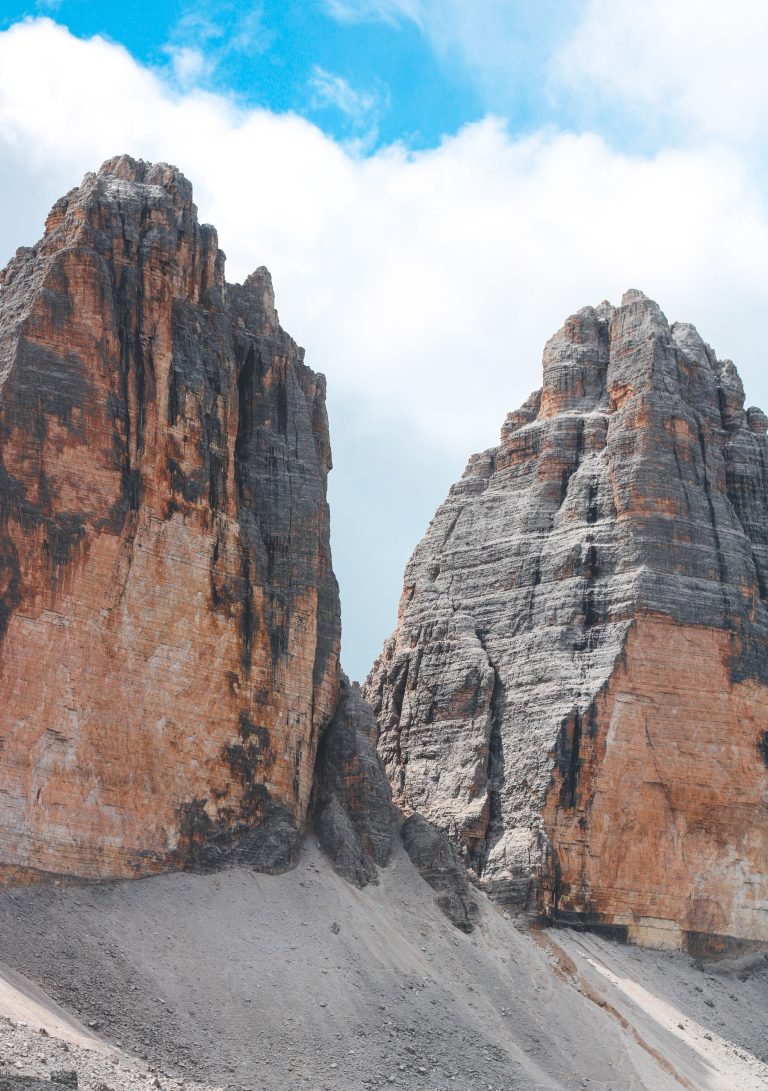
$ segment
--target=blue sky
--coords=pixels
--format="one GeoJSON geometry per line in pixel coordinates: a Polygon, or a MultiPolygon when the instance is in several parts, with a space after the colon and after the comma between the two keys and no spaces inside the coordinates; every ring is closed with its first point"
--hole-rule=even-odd
{"type": "Polygon", "coordinates": [[[219,3],[139,0],[112,4],[95,0],[39,0],[0,3],[0,28],[24,19],[49,16],[82,38],[100,35],[127,48],[141,62],[167,74],[182,88],[192,83],[236,97],[241,104],[304,115],[338,141],[361,141],[365,152],[399,140],[414,149],[430,147],[465,124],[496,112],[516,132],[563,117],[568,103],[553,104],[541,71],[557,43],[567,38],[583,6],[576,0],[401,0],[266,0],[251,4],[227,0],[219,3]]]}
{"type": "Polygon", "coordinates": [[[21,245],[35,242],[51,204],[105,159],[119,152],[175,162],[193,182],[201,219],[216,224],[232,281],[264,263],[271,268],[282,324],[307,349],[307,363],[327,375],[334,461],[330,487],[334,565],[341,583],[346,670],[363,678],[394,623],[405,562],[470,453],[495,444],[503,417],[539,385],[542,345],[570,313],[636,286],[658,300],[670,318],[692,321],[721,356],[734,359],[745,381],[748,402],[768,406],[765,323],[768,306],[768,4],[763,0],[731,0],[727,6],[689,0],[267,0],[260,3],[103,3],[81,0],[0,4],[0,265],[21,245]]]}
{"type": "Polygon", "coordinates": [[[7,26],[25,16],[48,14],[80,36],[102,35],[123,45],[144,64],[173,70],[174,58],[183,84],[185,57],[192,76],[197,59],[203,62],[198,83],[236,95],[245,104],[267,106],[279,112],[292,111],[307,116],[333,137],[344,140],[364,138],[369,146],[403,140],[413,147],[429,146],[464,123],[482,117],[487,106],[468,74],[446,57],[437,56],[414,21],[402,15],[341,16],[342,7],[315,0],[297,3],[269,0],[256,4],[225,2],[219,4],[167,2],[100,3],[89,0],[64,0],[59,4],[3,3],[3,24],[7,26]]]}

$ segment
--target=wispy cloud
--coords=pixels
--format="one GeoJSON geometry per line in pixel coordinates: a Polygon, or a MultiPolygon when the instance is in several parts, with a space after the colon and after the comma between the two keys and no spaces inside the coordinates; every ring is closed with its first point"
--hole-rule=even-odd
{"type": "Polygon", "coordinates": [[[380,21],[394,24],[405,17],[421,26],[424,15],[424,3],[420,0],[325,0],[325,8],[330,16],[342,22],[380,21]]]}
{"type": "Polygon", "coordinates": [[[416,26],[427,44],[443,62],[446,73],[470,80],[480,93],[488,109],[501,113],[508,112],[522,101],[537,96],[543,102],[542,73],[546,60],[561,41],[566,38],[584,6],[584,0],[471,0],[383,0],[324,0],[327,14],[346,23],[378,21],[395,26],[407,21],[416,26]]]}
{"type": "Polygon", "coordinates": [[[355,89],[347,79],[316,65],[313,70],[309,83],[311,94],[311,105],[314,110],[333,109],[340,111],[356,129],[374,127],[388,101],[388,93],[386,89],[380,92],[355,89]]]}
{"type": "Polygon", "coordinates": [[[175,26],[164,49],[170,60],[171,70],[177,83],[185,89],[212,81],[220,67],[236,54],[257,55],[265,52],[272,44],[273,34],[265,25],[262,3],[245,6],[234,3],[218,4],[214,15],[207,5],[192,6],[184,13],[175,26]]]}

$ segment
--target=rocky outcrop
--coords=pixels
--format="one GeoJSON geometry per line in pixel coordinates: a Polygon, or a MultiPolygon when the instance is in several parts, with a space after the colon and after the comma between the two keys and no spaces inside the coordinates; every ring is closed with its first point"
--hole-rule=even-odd
{"type": "Polygon", "coordinates": [[[436,901],[439,907],[457,928],[466,933],[472,933],[480,915],[478,905],[472,895],[464,867],[458,853],[445,834],[437,829],[420,814],[414,812],[401,826],[401,836],[404,846],[412,862],[423,878],[438,894],[436,901]]]}
{"type": "Polygon", "coordinates": [[[338,873],[359,888],[377,880],[377,866],[386,866],[390,855],[395,816],[390,785],[377,750],[378,727],[372,711],[361,695],[359,687],[342,676],[340,700],[334,717],[324,734],[318,750],[313,803],[314,828],[320,844],[338,873]]]}
{"type": "Polygon", "coordinates": [[[505,422],[498,447],[473,457],[408,563],[398,622],[364,688],[380,721],[380,748],[399,803],[417,809],[448,834],[483,887],[507,905],[556,920],[602,926],[638,942],[706,951],[768,941],[768,446],[765,414],[744,406],[743,388],[731,361],[720,361],[689,324],[669,324],[657,305],[638,292],[629,292],[619,307],[586,308],[573,316],[545,347],[543,388],[505,422]]]}
{"type": "Polygon", "coordinates": [[[261,268],[241,285],[227,284],[214,228],[198,223],[190,184],[175,168],[121,157],[110,161],[54,206],[39,244],[19,252],[0,276],[0,866],[8,873],[54,872],[90,876],[128,876],[188,865],[206,867],[234,857],[274,870],[290,864],[307,811],[319,734],[334,712],[338,695],[339,604],[330,558],[326,476],[331,464],[323,378],[304,365],[303,352],[279,326],[269,274],[261,268]]]}

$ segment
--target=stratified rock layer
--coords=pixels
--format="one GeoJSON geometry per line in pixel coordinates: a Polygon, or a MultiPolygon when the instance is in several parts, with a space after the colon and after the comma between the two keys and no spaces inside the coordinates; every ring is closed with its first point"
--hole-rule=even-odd
{"type": "Polygon", "coordinates": [[[449,834],[484,886],[503,902],[556,919],[607,926],[639,942],[709,950],[768,940],[768,450],[765,414],[744,407],[743,389],[731,361],[719,361],[690,325],[669,324],[657,305],[638,292],[629,292],[619,307],[586,308],[570,318],[544,349],[544,387],[505,422],[499,447],[473,457],[408,564],[396,633],[388,641],[365,686],[381,727],[380,749],[399,801],[418,810],[449,834]]]}
{"type": "Polygon", "coordinates": [[[289,865],[306,812],[319,733],[334,711],[338,694],[339,606],[330,559],[326,477],[330,462],[324,379],[303,365],[303,352],[279,326],[269,274],[261,268],[242,285],[228,285],[214,229],[198,224],[190,184],[175,168],[123,158],[111,160],[53,207],[42,242],[17,254],[0,277],[0,865],[8,870],[111,876],[139,874],[191,863],[206,866],[235,855],[270,869],[289,865]]]}

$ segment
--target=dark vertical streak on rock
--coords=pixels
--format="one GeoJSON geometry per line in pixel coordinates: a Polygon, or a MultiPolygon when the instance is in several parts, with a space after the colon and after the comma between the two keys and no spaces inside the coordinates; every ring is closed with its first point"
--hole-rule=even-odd
{"type": "Polygon", "coordinates": [[[577,711],[562,724],[558,738],[556,751],[558,768],[561,778],[560,805],[567,808],[575,808],[577,803],[577,794],[581,764],[582,720],[581,714],[577,711]]]}
{"type": "Polygon", "coordinates": [[[236,471],[238,489],[242,500],[245,489],[244,464],[247,447],[253,427],[253,404],[255,373],[255,353],[253,345],[250,345],[244,362],[238,374],[237,380],[238,400],[238,420],[235,447],[236,471]]]}
{"type": "Polygon", "coordinates": [[[758,749],[765,764],[768,768],[768,730],[764,730],[758,741],[758,749]]]}
{"type": "Polygon", "coordinates": [[[727,599],[725,595],[725,586],[728,580],[727,567],[723,551],[718,526],[718,522],[709,477],[707,462],[707,448],[703,425],[699,422],[698,435],[703,467],[703,484],[712,526],[712,533],[715,544],[719,576],[723,597],[723,604],[724,616],[727,620],[729,613],[727,599]]]}
{"type": "MultiPolygon", "coordinates": [[[[1,645],[12,616],[20,603],[22,594],[21,577],[18,552],[12,539],[3,535],[0,539],[0,645],[1,645]]],[[[0,494],[0,526],[2,526],[2,498],[0,494]]]]}
{"type": "Polygon", "coordinates": [[[564,503],[569,489],[571,479],[580,466],[584,449],[584,419],[579,417],[576,427],[576,432],[571,461],[567,468],[563,470],[561,483],[560,506],[564,503]]]}
{"type": "Polygon", "coordinates": [[[592,525],[596,523],[598,518],[598,508],[597,504],[598,486],[597,481],[590,481],[587,502],[587,508],[586,521],[587,525],[592,525]]]}
{"type": "Polygon", "coordinates": [[[491,663],[494,674],[494,679],[490,705],[490,721],[491,729],[489,738],[487,771],[488,797],[488,817],[482,846],[478,856],[476,870],[479,878],[483,876],[491,850],[501,835],[504,827],[501,791],[504,782],[505,768],[502,732],[502,725],[504,702],[504,688],[497,670],[491,663]]]}
{"type": "Polygon", "coordinates": [[[241,665],[244,678],[249,678],[251,668],[254,636],[257,626],[257,620],[253,605],[253,589],[251,583],[250,558],[247,549],[243,548],[241,556],[241,601],[240,624],[241,665]]]}
{"type": "Polygon", "coordinates": [[[491,659],[486,644],[486,634],[480,630],[476,630],[476,635],[486,657],[489,666],[493,673],[493,682],[489,706],[490,727],[485,778],[488,804],[486,824],[482,843],[476,851],[470,861],[479,877],[483,876],[491,851],[503,832],[504,822],[501,794],[505,777],[505,764],[502,728],[506,700],[504,687],[498,668],[491,659]]]}

